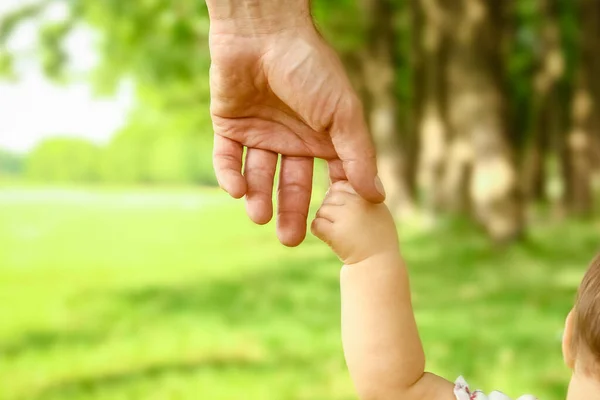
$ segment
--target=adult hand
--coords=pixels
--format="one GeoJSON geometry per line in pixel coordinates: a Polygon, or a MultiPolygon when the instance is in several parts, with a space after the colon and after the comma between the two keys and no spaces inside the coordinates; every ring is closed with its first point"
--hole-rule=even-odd
{"type": "Polygon", "coordinates": [[[215,134],[213,159],[216,176],[221,187],[235,198],[246,197],[248,215],[255,223],[266,224],[273,217],[272,194],[276,165],[281,154],[278,199],[277,230],[279,239],[284,245],[297,246],[306,236],[306,225],[312,188],[313,162],[315,157],[327,160],[331,181],[348,180],[359,195],[372,202],[383,202],[385,195],[377,175],[375,152],[365,121],[361,103],[351,86],[339,58],[318,34],[311,19],[307,0],[230,0],[208,0],[211,21],[210,44],[212,62],[210,78],[211,92],[211,112],[215,134]],[[246,150],[243,173],[244,146],[246,150]]]}

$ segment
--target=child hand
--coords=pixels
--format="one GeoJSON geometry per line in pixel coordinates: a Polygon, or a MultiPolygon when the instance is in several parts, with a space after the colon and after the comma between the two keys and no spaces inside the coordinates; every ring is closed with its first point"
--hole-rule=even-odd
{"type": "Polygon", "coordinates": [[[341,181],[332,185],[316,215],[311,228],[314,235],[329,245],[342,261],[346,264],[355,264],[375,255],[392,252],[398,253],[398,241],[396,228],[391,214],[385,204],[373,204],[361,198],[347,181],[341,181]]]}

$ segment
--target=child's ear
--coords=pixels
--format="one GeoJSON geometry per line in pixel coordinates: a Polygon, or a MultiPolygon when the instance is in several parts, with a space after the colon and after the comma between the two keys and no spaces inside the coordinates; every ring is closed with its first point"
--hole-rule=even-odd
{"type": "Polygon", "coordinates": [[[562,342],[562,346],[563,358],[565,363],[569,369],[573,370],[575,365],[575,358],[573,342],[574,332],[573,314],[573,310],[570,311],[566,319],[563,337],[562,342]]]}

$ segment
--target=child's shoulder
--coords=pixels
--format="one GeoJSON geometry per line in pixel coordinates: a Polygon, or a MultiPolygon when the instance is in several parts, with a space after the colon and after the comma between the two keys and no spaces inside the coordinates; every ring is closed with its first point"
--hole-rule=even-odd
{"type": "MultiPolygon", "coordinates": [[[[500,392],[496,391],[492,392],[489,396],[478,390],[471,391],[468,384],[463,377],[460,377],[455,381],[454,392],[457,400],[511,400],[509,397],[500,392]]],[[[537,398],[533,396],[529,395],[525,395],[518,398],[517,400],[537,400],[537,398]]]]}

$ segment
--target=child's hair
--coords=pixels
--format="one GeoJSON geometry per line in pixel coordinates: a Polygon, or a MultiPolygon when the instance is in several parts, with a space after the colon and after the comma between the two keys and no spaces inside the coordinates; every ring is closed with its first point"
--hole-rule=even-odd
{"type": "Polygon", "coordinates": [[[574,354],[583,361],[582,366],[586,372],[596,375],[600,375],[600,254],[598,254],[591,264],[583,279],[578,291],[577,299],[573,313],[574,330],[573,345],[574,354]]]}

